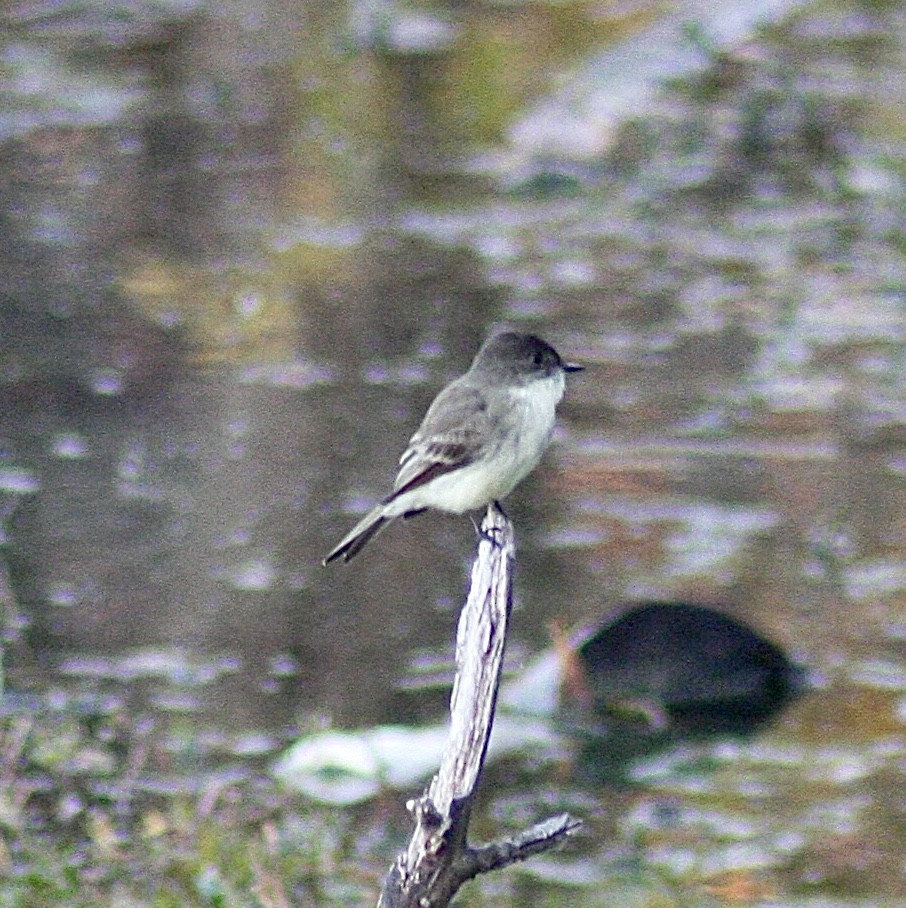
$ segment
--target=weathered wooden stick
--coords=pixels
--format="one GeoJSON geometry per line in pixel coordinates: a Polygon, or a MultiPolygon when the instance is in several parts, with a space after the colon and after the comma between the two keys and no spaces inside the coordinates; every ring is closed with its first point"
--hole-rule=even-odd
{"type": "Polygon", "coordinates": [[[503,663],[507,629],[512,607],[512,581],[515,547],[513,525],[503,512],[492,503],[483,521],[477,557],[473,567],[469,596],[460,617],[456,645],[457,670],[451,697],[451,728],[439,770],[423,796],[408,805],[417,822],[407,850],[400,854],[384,881],[378,908],[444,908],[465,881],[480,873],[500,868],[554,847],[581,824],[567,814],[550,819],[514,837],[474,848],[468,845],[467,836],[471,807],[490,738],[503,663]]]}

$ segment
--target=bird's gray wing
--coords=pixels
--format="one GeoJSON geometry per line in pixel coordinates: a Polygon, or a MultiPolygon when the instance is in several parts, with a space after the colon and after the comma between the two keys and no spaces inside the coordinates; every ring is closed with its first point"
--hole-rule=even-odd
{"type": "Polygon", "coordinates": [[[458,380],[450,384],[437,396],[400,459],[400,469],[394,484],[394,491],[388,500],[430,481],[440,475],[462,467],[474,461],[487,434],[489,422],[487,401],[479,388],[458,380]]]}

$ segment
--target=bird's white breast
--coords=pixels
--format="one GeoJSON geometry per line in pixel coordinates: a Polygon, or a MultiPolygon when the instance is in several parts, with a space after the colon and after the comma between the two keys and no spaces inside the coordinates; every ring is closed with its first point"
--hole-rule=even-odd
{"type": "Polygon", "coordinates": [[[397,498],[392,510],[398,513],[428,507],[455,513],[481,508],[491,501],[504,498],[538,463],[550,440],[554,428],[556,406],[562,398],[565,384],[563,374],[559,372],[553,376],[532,382],[526,386],[509,389],[508,405],[497,414],[501,421],[500,439],[488,440],[487,453],[468,465],[441,476],[397,498]]]}

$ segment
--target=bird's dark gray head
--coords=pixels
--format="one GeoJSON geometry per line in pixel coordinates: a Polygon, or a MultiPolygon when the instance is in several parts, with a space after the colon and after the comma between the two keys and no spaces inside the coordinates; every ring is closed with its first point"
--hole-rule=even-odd
{"type": "Polygon", "coordinates": [[[584,367],[564,362],[554,348],[536,335],[514,332],[505,332],[493,336],[486,341],[477,354],[470,371],[491,377],[507,378],[512,381],[523,382],[537,378],[551,377],[557,373],[579,371],[584,367]]]}

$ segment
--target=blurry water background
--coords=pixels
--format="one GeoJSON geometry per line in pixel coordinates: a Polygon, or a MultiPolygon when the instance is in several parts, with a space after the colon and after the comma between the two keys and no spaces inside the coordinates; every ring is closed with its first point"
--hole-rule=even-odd
{"type": "MultiPolygon", "coordinates": [[[[583,859],[527,867],[475,887],[500,903],[541,904],[565,887],[569,903],[617,885],[608,860],[628,849],[657,874],[712,900],[793,905],[896,905],[906,900],[906,131],[906,7],[895,0],[768,3],[455,3],[401,7],[389,2],[11,2],[0,11],[0,526],[7,688],[74,702],[102,698],[106,712],[164,739],[161,749],[187,777],[224,760],[271,756],[303,729],[441,719],[446,691],[419,692],[411,673],[448,655],[476,538],[467,519],[428,515],[389,529],[348,567],[320,568],[320,557],[390,485],[399,453],[438,388],[465,368],[487,331],[506,325],[538,332],[587,370],[571,379],[554,445],[540,468],[509,499],[520,559],[512,666],[550,643],[549,625],[595,622],[644,597],[711,603],[755,625],[811,669],[820,687],[754,743],[724,745],[683,775],[670,760],[640,770],[643,794],[596,794],[583,859]]],[[[493,822],[543,812],[563,792],[507,785],[498,777],[493,822]]],[[[375,873],[393,853],[376,849],[375,873]]]]}

